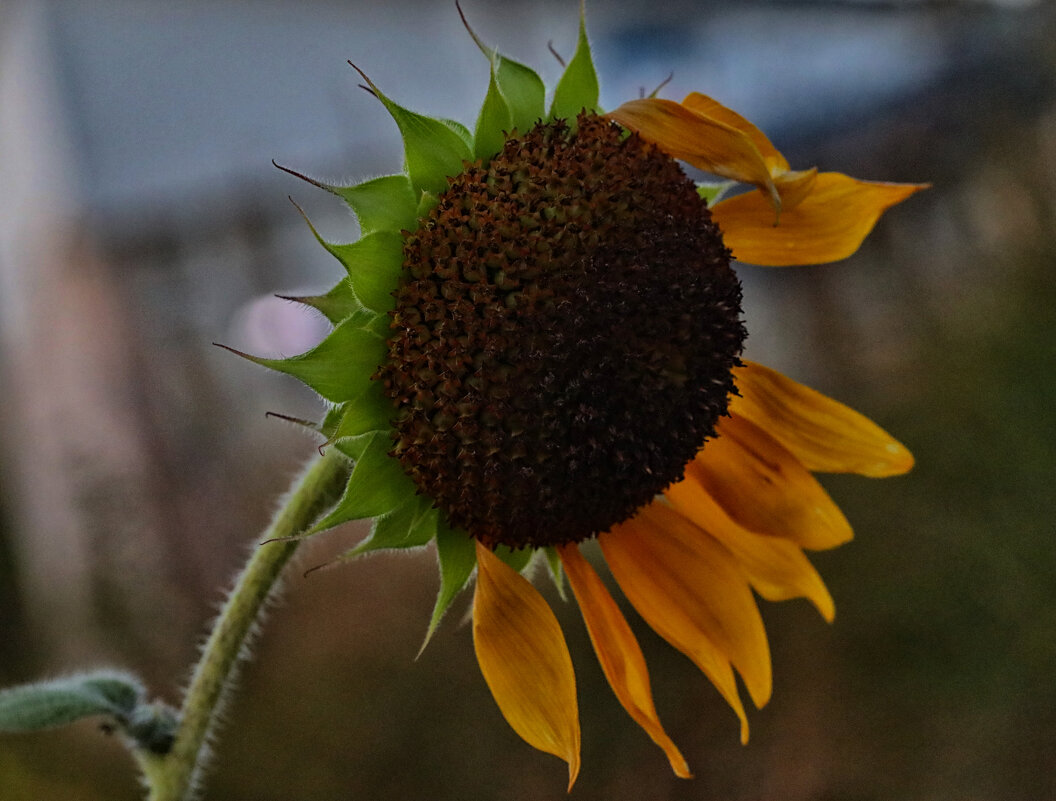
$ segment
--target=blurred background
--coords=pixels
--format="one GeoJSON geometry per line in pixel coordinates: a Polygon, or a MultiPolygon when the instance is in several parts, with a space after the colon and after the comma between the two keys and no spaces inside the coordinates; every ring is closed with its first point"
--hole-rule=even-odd
{"type": "MultiPolygon", "coordinates": [[[[793,162],[871,179],[932,182],[935,187],[889,212],[858,255],[839,265],[777,271],[743,266],[750,355],[863,410],[911,446],[919,466],[907,477],[882,481],[836,477],[824,481],[857,530],[854,544],[815,557],[838,603],[831,628],[802,601],[763,605],[776,667],[774,701],[751,716],[752,742],[741,748],[734,716],[699,672],[632,617],[651,667],[659,713],[698,777],[683,783],[609,693],[575,607],[544,588],[567,632],[580,686],[585,766],[572,798],[863,801],[874,799],[1056,799],[1051,757],[1056,748],[1056,284],[1056,14],[1048,3],[1015,2],[595,0],[588,16],[607,108],[673,77],[663,96],[705,91],[758,123],[793,162]]],[[[293,355],[314,343],[325,329],[310,313],[271,296],[328,288],[342,268],[318,246],[286,196],[293,195],[328,239],[352,241],[356,224],[339,201],[272,168],[269,160],[338,182],[399,170],[401,153],[394,125],[344,61],[351,59],[404,106],[472,123],[487,86],[487,64],[461,27],[453,2],[48,0],[0,4],[0,635],[0,686],[102,664],[138,671],[157,694],[175,702],[222,591],[315,441],[265,411],[316,419],[321,407],[297,384],[213,348],[213,340],[256,353],[293,355]]],[[[564,797],[565,766],[523,744],[502,720],[475,665],[463,597],[421,658],[415,661],[438,582],[432,556],[380,556],[304,578],[294,569],[228,713],[205,798],[265,801],[375,798],[538,799],[564,797]]],[[[132,762],[118,742],[88,721],[66,730],[0,738],[0,800],[138,799],[132,762]]],[[[568,56],[574,48],[577,4],[571,0],[464,1],[464,11],[485,40],[539,69],[551,88],[561,72],[547,45],[568,56]]],[[[365,533],[350,525],[303,548],[301,569],[325,561],[365,533]]]]}

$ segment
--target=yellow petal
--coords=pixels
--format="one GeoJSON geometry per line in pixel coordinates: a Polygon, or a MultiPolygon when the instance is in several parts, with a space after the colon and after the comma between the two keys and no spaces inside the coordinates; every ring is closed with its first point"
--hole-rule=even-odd
{"type": "Polygon", "coordinates": [[[732,520],[698,482],[691,478],[686,478],[665,490],[664,495],[676,510],[725,546],[733,555],[756,591],[767,600],[777,601],[800,597],[809,599],[828,622],[832,622],[835,612],[833,600],[822,579],[798,546],[787,540],[749,531],[732,520]]]}
{"type": "Polygon", "coordinates": [[[780,201],[766,162],[749,136],[742,131],[722,121],[702,115],[673,101],[657,98],[645,98],[626,102],[607,116],[656,145],[671,157],[682,160],[700,169],[724,177],[758,186],[771,199],[770,222],[774,219],[773,208],[780,208],[780,201]]]}
{"type": "Polygon", "coordinates": [[[742,132],[750,139],[759,152],[771,173],[778,171],[786,171],[790,169],[789,163],[765,135],[756,126],[739,114],[710,97],[693,91],[681,102],[684,107],[742,132]]]}
{"type": "Polygon", "coordinates": [[[474,598],[473,631],[475,650],[482,673],[503,715],[512,728],[531,746],[565,760],[569,766],[569,790],[580,769],[580,732],[574,674],[570,656],[558,622],[548,604],[527,580],[500,560],[491,550],[477,543],[478,575],[474,598]]]}
{"type": "Polygon", "coordinates": [[[866,417],[850,408],[765,366],[746,361],[743,366],[734,370],[735,381],[741,395],[731,397],[730,412],[747,419],[764,429],[796,456],[808,470],[821,472],[850,472],[872,477],[883,477],[902,474],[912,469],[915,460],[907,448],[866,417]]]}
{"type": "Polygon", "coordinates": [[[818,173],[811,192],[796,207],[782,211],[779,225],[774,226],[774,215],[770,204],[756,193],[748,192],[719,202],[712,209],[713,218],[722,230],[725,243],[739,260],[765,266],[787,266],[824,263],[843,259],[854,253],[885,210],[928,186],[921,184],[902,184],[859,181],[842,173],[818,173]]]}
{"type": "Polygon", "coordinates": [[[796,457],[764,430],[742,417],[732,416],[720,420],[717,426],[718,437],[707,442],[694,461],[687,466],[686,476],[698,481],[735,521],[754,532],[783,537],[802,547],[817,549],[831,548],[849,541],[854,535],[845,517],[818,482],[796,457]]]}
{"type": "Polygon", "coordinates": [[[754,597],[730,552],[672,509],[655,502],[598,539],[614,577],[635,608],[658,634],[692,659],[707,676],[740,717],[742,742],[747,740],[747,722],[730,666],[737,668],[756,706],[762,707],[770,698],[772,679],[769,646],[754,597]]]}
{"type": "Polygon", "coordinates": [[[780,172],[774,175],[775,186],[781,198],[781,204],[782,214],[796,207],[812,193],[818,174],[816,167],[808,170],[780,172]]]}
{"type": "Polygon", "coordinates": [[[616,696],[625,709],[657,745],[663,749],[675,774],[681,778],[693,778],[685,759],[662,727],[653,701],[646,662],[634,635],[617,605],[594,570],[581,554],[575,544],[559,547],[558,552],[581,611],[600,664],[616,696]]]}

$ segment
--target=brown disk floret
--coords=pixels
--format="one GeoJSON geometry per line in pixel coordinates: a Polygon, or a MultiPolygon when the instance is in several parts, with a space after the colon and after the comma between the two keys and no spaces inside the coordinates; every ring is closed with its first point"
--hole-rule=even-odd
{"type": "Polygon", "coordinates": [[[671,158],[605,119],[583,113],[574,132],[562,121],[537,125],[524,136],[509,139],[487,166],[466,166],[417,230],[406,234],[404,252],[407,274],[396,292],[388,359],[376,375],[395,404],[393,454],[420,488],[458,526],[488,546],[534,547],[582,541],[624,520],[678,478],[725,412],[745,334],[740,318],[741,289],[720,234],[695,187],[671,158]]]}

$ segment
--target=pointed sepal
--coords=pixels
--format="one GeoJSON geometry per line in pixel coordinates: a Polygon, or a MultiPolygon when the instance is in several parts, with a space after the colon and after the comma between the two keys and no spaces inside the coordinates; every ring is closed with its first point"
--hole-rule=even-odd
{"type": "Polygon", "coordinates": [[[417,204],[414,189],[407,175],[398,174],[379,177],[351,186],[343,187],[325,186],[328,190],[342,197],[352,209],[358,220],[363,235],[377,231],[399,232],[403,230],[413,230],[417,224],[417,204]]]}
{"type": "Polygon", "coordinates": [[[454,599],[465,586],[477,564],[475,541],[464,531],[453,528],[442,518],[437,522],[436,542],[441,585],[425,638],[419,651],[419,655],[424,651],[444,615],[454,599]]]}
{"type": "Polygon", "coordinates": [[[415,496],[416,490],[414,483],[404,472],[398,461],[390,456],[391,441],[388,431],[365,434],[365,444],[356,461],[342,497],[332,511],[305,533],[307,537],[349,521],[371,518],[390,513],[415,496]]]}
{"type": "Polygon", "coordinates": [[[357,399],[365,392],[371,382],[370,377],[382,362],[386,355],[385,341],[375,332],[361,327],[361,321],[354,316],[342,322],[316,347],[300,355],[284,359],[273,359],[254,356],[223,345],[219,346],[255,363],[296,377],[327,400],[338,404],[357,399]]]}
{"type": "Polygon", "coordinates": [[[398,507],[390,512],[375,519],[370,534],[361,542],[338,557],[338,561],[346,561],[373,551],[389,549],[404,549],[424,546],[436,535],[436,522],[438,510],[433,507],[431,500],[423,496],[416,496],[408,499],[398,507]]]}
{"type": "Polygon", "coordinates": [[[370,90],[384,105],[398,126],[404,142],[407,171],[412,183],[416,189],[439,193],[447,188],[447,178],[462,173],[464,162],[472,160],[472,149],[466,141],[468,134],[453,128],[448,122],[412,112],[393,102],[361,71],[353,65],[368,85],[370,90]]]}
{"type": "Polygon", "coordinates": [[[374,231],[354,242],[346,244],[334,244],[320,239],[320,243],[339,260],[348,272],[353,293],[363,306],[379,313],[389,312],[395,305],[393,295],[403,271],[403,238],[401,234],[393,231],[374,231]]]}
{"type": "Polygon", "coordinates": [[[524,133],[542,119],[544,113],[545,95],[545,84],[534,70],[502,55],[494,48],[487,46],[469,25],[460,6],[456,3],[462,21],[470,35],[490,62],[491,72],[488,92],[478,120],[474,138],[476,157],[486,160],[495,155],[501,148],[506,134],[514,130],[524,133]]]}
{"type": "Polygon", "coordinates": [[[577,117],[581,110],[598,114],[599,84],[586,32],[585,13],[585,4],[581,3],[579,31],[576,50],[556,87],[549,115],[551,119],[566,119],[573,126],[577,117]]]}

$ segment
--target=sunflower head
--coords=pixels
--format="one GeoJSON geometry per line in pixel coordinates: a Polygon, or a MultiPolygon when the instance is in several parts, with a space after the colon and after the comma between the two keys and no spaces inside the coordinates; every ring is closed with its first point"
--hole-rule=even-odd
{"type": "Polygon", "coordinates": [[[529,744],[567,760],[573,780],[579,765],[579,724],[570,657],[552,611],[519,572],[541,551],[561,592],[566,572],[604,670],[621,704],[667,754],[677,775],[688,776],[688,766],[656,718],[641,651],[614,601],[576,546],[596,537],[614,577],[647,623],[695,661],[748,727],[733,671],[737,670],[757,706],[771,693],[769,653],[752,590],[771,600],[806,596],[830,619],[833,601],[801,550],[845,543],[851,528],[810,473],[815,470],[890,475],[910,469],[909,452],[864,417],[740,356],[746,334],[733,258],[774,266],[836,261],[854,252],[884,210],[921,187],[860,181],[838,173],[794,170],[761,131],[730,109],[696,92],[678,103],[653,97],[629,101],[606,115],[598,108],[598,85],[582,15],[576,49],[546,108],[544,84],[534,71],[497,53],[469,31],[490,65],[489,87],[473,131],[454,121],[416,114],[397,104],[362,73],[366,87],[390,112],[404,140],[405,171],[346,187],[306,179],[344,198],[360,220],[361,238],[347,245],[320,241],[347,271],[329,293],[297,299],[326,315],[334,330],[314,349],[289,359],[247,358],[299,378],[330,404],[318,431],[355,462],[343,498],[308,534],[356,519],[373,518],[371,534],[344,557],[379,549],[436,545],[442,581],[428,634],[479,565],[473,634],[481,670],[508,722],[529,744]],[[750,189],[714,204],[719,192],[686,177],[681,161],[750,189]]]}
{"type": "Polygon", "coordinates": [[[512,135],[488,163],[467,164],[403,244],[405,275],[399,280],[386,361],[377,374],[394,406],[395,456],[422,493],[433,499],[448,521],[490,546],[537,547],[581,541],[626,519],[678,477],[724,413],[745,331],[740,320],[740,287],[719,233],[694,185],[665,153],[600,116],[581,113],[574,129],[564,120],[538,123],[522,136],[512,135]]]}

